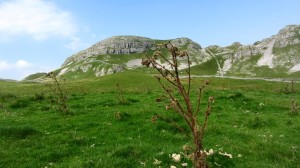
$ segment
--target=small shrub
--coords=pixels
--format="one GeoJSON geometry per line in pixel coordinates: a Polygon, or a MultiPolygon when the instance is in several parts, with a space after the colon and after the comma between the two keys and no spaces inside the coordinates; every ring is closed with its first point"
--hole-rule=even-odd
{"type": "Polygon", "coordinates": [[[295,87],[295,83],[293,80],[289,82],[287,81],[283,81],[283,86],[280,90],[280,92],[281,92],[285,94],[289,94],[296,93],[295,87]]]}
{"type": "Polygon", "coordinates": [[[53,72],[51,72],[46,75],[46,76],[53,80],[52,81],[52,82],[47,83],[46,86],[47,87],[48,87],[50,92],[52,95],[52,97],[51,102],[54,103],[55,106],[57,110],[65,114],[69,114],[69,109],[67,105],[67,92],[62,88],[61,84],[57,78],[55,73],[53,72]]]}
{"type": "Polygon", "coordinates": [[[45,100],[45,95],[42,91],[41,93],[35,93],[34,98],[35,101],[41,101],[45,100]]]}
{"type": "Polygon", "coordinates": [[[248,124],[248,127],[253,129],[257,129],[265,127],[268,127],[273,125],[273,121],[271,120],[267,120],[263,118],[260,116],[255,116],[254,118],[249,120],[247,126],[248,124]]]}
{"type": "Polygon", "coordinates": [[[18,97],[16,95],[9,93],[0,93],[0,100],[2,101],[6,101],[15,99],[18,97]]]}
{"type": "Polygon", "coordinates": [[[116,84],[116,97],[120,105],[121,104],[127,104],[128,103],[126,99],[125,100],[124,95],[122,87],[121,88],[120,84],[116,84]]]}
{"type": "Polygon", "coordinates": [[[28,99],[18,99],[18,100],[10,105],[10,107],[15,109],[20,108],[25,108],[29,106],[30,102],[28,99]]]}
{"type": "Polygon", "coordinates": [[[117,112],[115,112],[114,116],[115,120],[122,121],[123,121],[130,117],[131,116],[127,113],[117,112]]]}
{"type": "Polygon", "coordinates": [[[298,107],[297,102],[293,99],[292,98],[291,105],[291,114],[295,114],[293,115],[298,114],[298,107]]]}
{"type": "Polygon", "coordinates": [[[29,136],[34,135],[39,133],[38,131],[33,128],[29,127],[25,126],[27,127],[8,127],[0,128],[0,137],[13,138],[19,139],[23,139],[29,136]]]}

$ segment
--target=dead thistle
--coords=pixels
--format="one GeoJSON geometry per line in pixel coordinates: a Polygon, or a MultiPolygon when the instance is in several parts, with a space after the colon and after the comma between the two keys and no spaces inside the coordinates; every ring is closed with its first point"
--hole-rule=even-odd
{"type": "Polygon", "coordinates": [[[291,105],[291,114],[297,114],[298,112],[298,107],[297,102],[293,99],[292,98],[291,105]]]}
{"type": "Polygon", "coordinates": [[[55,73],[53,72],[51,72],[46,75],[46,77],[47,77],[53,80],[45,85],[45,86],[49,88],[49,90],[52,95],[53,102],[55,103],[55,106],[57,110],[65,114],[68,114],[69,112],[69,110],[67,104],[67,94],[65,90],[63,90],[62,86],[61,88],[61,84],[57,78],[55,73]]]}
{"type": "Polygon", "coordinates": [[[116,96],[119,102],[119,104],[124,104],[128,103],[126,99],[124,97],[124,93],[122,92],[124,92],[120,84],[118,82],[116,85],[116,96]]]}
{"type": "MultiPolygon", "coordinates": [[[[192,159],[195,167],[200,168],[207,168],[206,159],[206,155],[202,152],[200,152],[204,150],[203,144],[204,134],[208,121],[208,117],[210,116],[212,109],[211,105],[214,101],[214,97],[209,97],[206,109],[203,109],[204,113],[200,113],[201,109],[200,108],[202,93],[206,86],[209,85],[209,81],[205,80],[202,85],[199,89],[196,105],[193,105],[190,97],[191,83],[191,73],[190,68],[191,64],[188,52],[184,51],[181,51],[175,46],[169,42],[168,43],[156,45],[156,52],[151,56],[145,55],[142,60],[142,64],[147,67],[152,67],[158,71],[160,75],[159,76],[155,76],[159,84],[165,92],[167,96],[170,101],[168,105],[166,106],[166,110],[173,109],[177,113],[183,118],[190,129],[190,133],[186,134],[192,134],[194,147],[192,155],[193,155],[192,159]],[[187,71],[187,77],[188,79],[187,84],[184,85],[180,76],[179,69],[179,64],[178,59],[182,60],[183,57],[186,57],[188,66],[187,71]],[[163,55],[160,50],[167,49],[171,55],[170,59],[163,55]],[[157,59],[161,59],[165,62],[164,64],[160,63],[157,59]],[[204,119],[200,122],[200,118],[204,119]],[[165,67],[170,67],[169,69],[165,67]]],[[[155,122],[158,118],[156,117],[151,121],[155,122]]],[[[157,100],[158,103],[162,100],[157,100]]],[[[176,123],[175,126],[179,126],[176,123]]]]}

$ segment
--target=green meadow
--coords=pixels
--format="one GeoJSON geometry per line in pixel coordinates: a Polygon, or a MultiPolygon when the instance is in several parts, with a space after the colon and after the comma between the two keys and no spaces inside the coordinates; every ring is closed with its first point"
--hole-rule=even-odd
{"type": "MultiPolygon", "coordinates": [[[[162,167],[168,168],[172,165],[181,168],[183,163],[187,163],[187,167],[192,167],[192,162],[185,156],[184,146],[192,146],[192,139],[189,134],[189,129],[184,123],[183,119],[172,110],[166,110],[167,100],[163,99],[164,94],[154,77],[137,71],[128,71],[102,77],[83,80],[67,81],[61,85],[68,95],[67,103],[70,114],[64,114],[54,109],[50,91],[44,84],[24,82],[0,82],[0,167],[7,168],[62,168],[69,167],[80,168],[97,167],[101,168],[162,167]],[[175,162],[170,156],[175,153],[183,155],[180,162],[175,162]],[[162,98],[162,102],[157,102],[156,98],[162,98]],[[159,114],[157,120],[152,119],[159,114]]],[[[300,83],[295,83],[275,82],[259,80],[244,80],[221,78],[209,78],[210,86],[205,90],[201,107],[205,109],[208,97],[214,96],[215,100],[205,136],[204,144],[205,150],[213,149],[217,154],[207,158],[210,167],[234,167],[241,168],[245,167],[282,168],[295,168],[300,166],[300,105],[300,83]],[[291,114],[293,100],[297,102],[295,114],[291,114]],[[233,158],[217,155],[218,152],[231,154],[233,158]]],[[[205,78],[192,78],[192,94],[193,102],[196,102],[198,88],[205,78]]]]}

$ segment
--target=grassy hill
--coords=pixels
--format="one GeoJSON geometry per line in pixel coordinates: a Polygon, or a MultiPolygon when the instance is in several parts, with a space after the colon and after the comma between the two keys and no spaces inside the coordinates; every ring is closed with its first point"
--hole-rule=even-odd
{"type": "MultiPolygon", "coordinates": [[[[97,78],[90,78],[83,80],[69,80],[61,85],[68,93],[68,104],[71,114],[65,115],[55,111],[52,107],[49,90],[42,84],[36,83],[8,82],[0,81],[0,167],[10,168],[21,167],[104,167],[169,167],[173,164],[180,168],[182,163],[188,163],[188,168],[192,165],[191,161],[184,157],[178,164],[170,158],[169,154],[184,152],[182,147],[187,144],[192,144],[191,139],[174,125],[175,120],[184,130],[188,129],[180,117],[170,110],[165,110],[166,103],[162,102],[158,103],[155,100],[163,95],[162,90],[153,77],[144,73],[150,70],[142,68],[97,78]],[[161,115],[156,122],[152,122],[152,116],[161,115]],[[125,101],[119,101],[122,95],[125,101]]],[[[206,134],[205,143],[205,149],[211,149],[232,154],[233,158],[221,157],[217,155],[209,160],[211,167],[217,167],[221,165],[225,167],[298,167],[300,163],[300,131],[300,120],[299,115],[291,115],[291,103],[293,99],[299,103],[300,83],[294,85],[295,93],[291,93],[291,84],[282,82],[270,82],[259,80],[243,80],[220,78],[210,78],[211,85],[204,95],[203,101],[212,95],[216,97],[206,134]]],[[[202,78],[192,78],[192,98],[196,99],[197,88],[203,80],[202,78]]],[[[197,71],[197,67],[193,67],[192,71],[197,71]]],[[[202,101],[203,109],[206,103],[202,101]]],[[[209,61],[206,66],[211,67],[209,61]]]]}

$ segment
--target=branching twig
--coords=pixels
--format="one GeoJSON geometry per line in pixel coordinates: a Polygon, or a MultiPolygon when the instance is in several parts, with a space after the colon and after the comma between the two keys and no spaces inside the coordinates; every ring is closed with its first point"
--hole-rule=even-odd
{"type": "MultiPolygon", "coordinates": [[[[193,152],[194,157],[193,161],[195,167],[200,168],[207,168],[205,161],[206,156],[203,151],[203,145],[204,133],[207,126],[209,116],[211,112],[211,104],[213,101],[213,97],[210,97],[205,111],[205,115],[204,119],[203,124],[198,122],[198,114],[200,113],[201,99],[203,90],[209,83],[206,79],[202,86],[199,89],[199,94],[197,98],[196,111],[193,110],[192,102],[190,98],[191,90],[191,64],[189,56],[186,51],[179,51],[179,49],[169,42],[168,43],[159,45],[156,46],[156,52],[154,52],[153,56],[145,56],[142,60],[142,64],[148,67],[152,66],[152,67],[158,71],[161,76],[162,77],[156,76],[158,82],[169,98],[170,102],[167,108],[168,110],[171,106],[174,110],[174,111],[181,115],[190,129],[195,147],[194,154],[193,152]],[[183,57],[187,57],[188,65],[187,73],[188,75],[188,83],[187,90],[184,86],[181,80],[179,70],[179,58],[183,57]],[[170,61],[167,57],[162,55],[161,52],[162,49],[167,49],[171,55],[170,61]],[[165,61],[165,65],[164,65],[156,60],[160,58],[165,61]],[[163,80],[167,81],[173,89],[169,89],[169,86],[161,81],[163,80]],[[177,95],[172,91],[174,90],[178,92],[181,99],[177,99],[178,95],[177,95]],[[166,68],[170,65],[171,69],[166,68]],[[182,102],[178,100],[184,101],[182,102]]],[[[175,125],[176,127],[179,125],[175,125]]]]}

